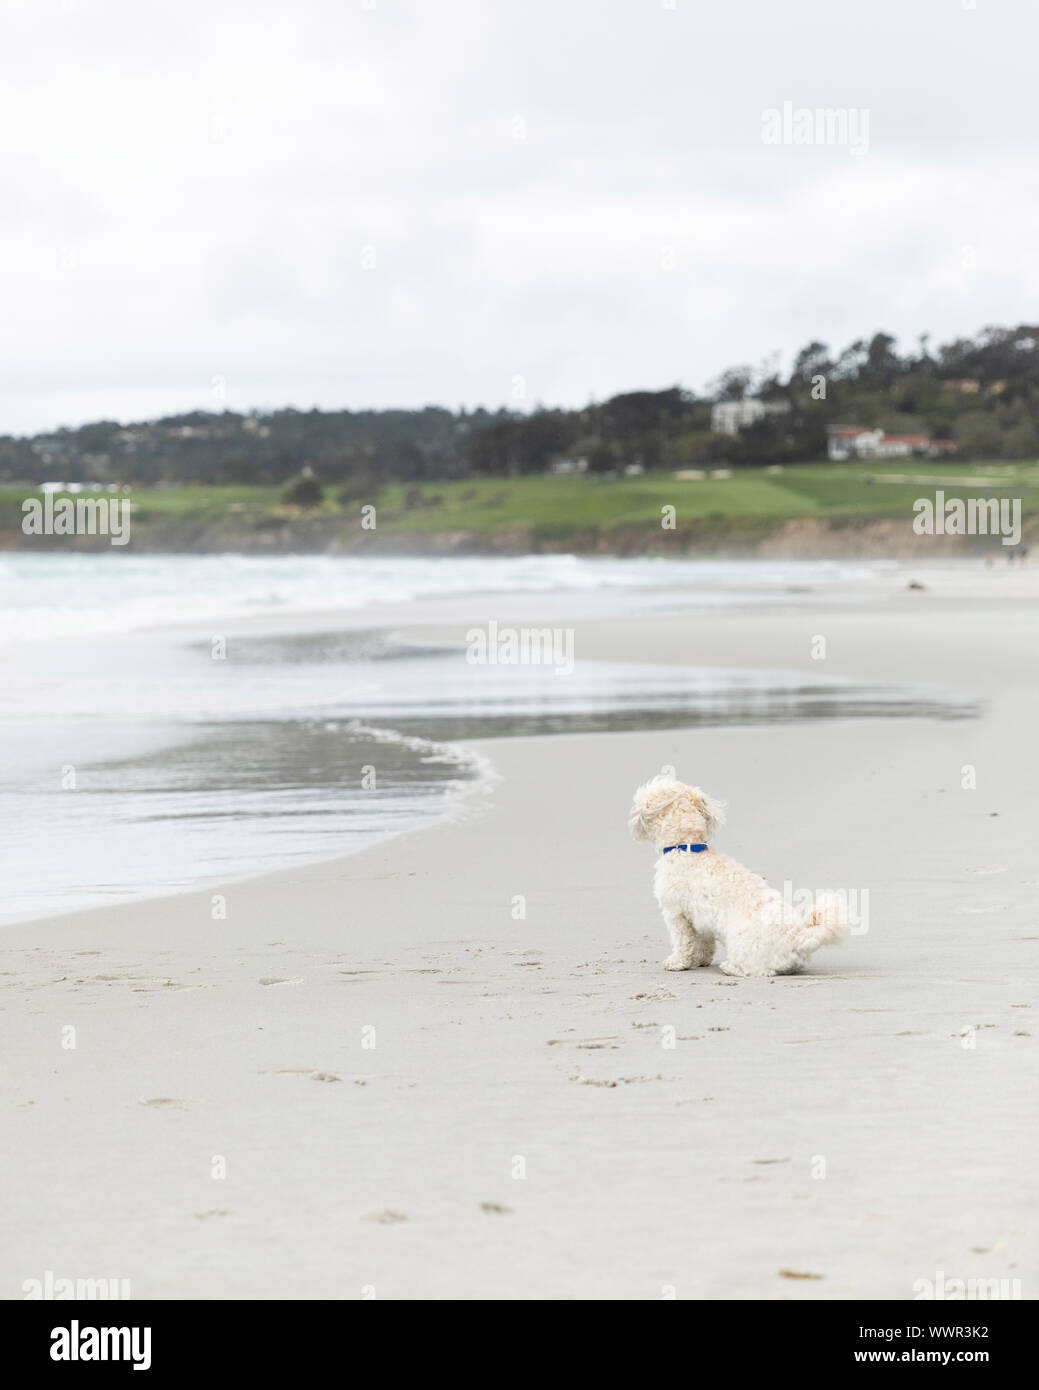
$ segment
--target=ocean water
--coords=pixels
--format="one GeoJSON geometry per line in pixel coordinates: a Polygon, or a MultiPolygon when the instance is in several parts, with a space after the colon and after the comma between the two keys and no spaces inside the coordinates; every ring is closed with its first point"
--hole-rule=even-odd
{"type": "Polygon", "coordinates": [[[0,559],[0,807],[7,847],[1,922],[174,891],[342,853],[466,807],[467,793],[487,783],[488,764],[466,741],[488,736],[901,715],[962,719],[975,712],[970,702],[950,692],[805,678],[781,672],[649,667],[578,660],[566,676],[538,665],[471,665],[461,649],[403,644],[389,634],[399,604],[413,599],[530,592],[551,597],[568,611],[612,613],[681,600],[708,605],[785,602],[806,588],[831,594],[869,587],[889,573],[885,566],[587,559],[554,556],[377,561],[330,557],[16,556],[0,559]],[[293,628],[300,614],[311,614],[304,632],[293,628]]]}
{"type": "Polygon", "coordinates": [[[734,603],[752,594],[761,602],[806,585],[824,591],[836,585],[867,582],[895,565],[812,561],[756,562],[715,560],[622,559],[567,556],[388,558],[317,556],[147,556],[128,554],[31,554],[22,552],[0,555],[0,644],[8,640],[44,641],[66,636],[95,636],[244,617],[299,613],[354,612],[421,598],[488,593],[532,593],[613,594],[664,587],[696,588],[702,603],[734,603]]]}

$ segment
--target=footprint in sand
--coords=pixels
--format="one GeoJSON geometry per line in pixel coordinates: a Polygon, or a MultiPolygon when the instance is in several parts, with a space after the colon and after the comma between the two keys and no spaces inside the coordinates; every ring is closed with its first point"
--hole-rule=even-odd
{"type": "MultiPolygon", "coordinates": [[[[300,1068],[286,1069],[278,1069],[273,1075],[294,1075],[305,1076],[315,1081],[324,1082],[338,1082],[342,1079],[336,1074],[324,1071],[300,1068]]],[[[261,1072],[257,1074],[263,1075],[268,1073],[261,1072]]]]}
{"type": "Polygon", "coordinates": [[[653,1076],[639,1076],[621,1077],[613,1079],[596,1079],[583,1077],[578,1073],[568,1079],[583,1085],[605,1088],[616,1088],[622,1086],[659,1081],[663,1081],[664,1077],[660,1074],[653,1076]]]}

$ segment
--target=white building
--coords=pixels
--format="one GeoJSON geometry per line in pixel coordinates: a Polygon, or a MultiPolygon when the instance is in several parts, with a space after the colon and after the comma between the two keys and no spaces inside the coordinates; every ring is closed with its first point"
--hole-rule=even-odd
{"type": "Polygon", "coordinates": [[[720,402],[713,405],[711,413],[711,430],[715,433],[737,436],[740,430],[767,416],[789,413],[790,403],[783,401],[772,402],[751,398],[741,400],[720,402]]]}
{"type": "Polygon", "coordinates": [[[933,455],[943,448],[923,435],[887,435],[884,430],[859,427],[835,426],[828,429],[828,455],[831,460],[844,461],[850,458],[883,458],[906,457],[916,454],[933,455]]]}
{"type": "Polygon", "coordinates": [[[875,456],[876,446],[883,437],[883,430],[873,430],[862,427],[832,426],[828,430],[828,457],[835,461],[843,461],[850,458],[875,456]]]}

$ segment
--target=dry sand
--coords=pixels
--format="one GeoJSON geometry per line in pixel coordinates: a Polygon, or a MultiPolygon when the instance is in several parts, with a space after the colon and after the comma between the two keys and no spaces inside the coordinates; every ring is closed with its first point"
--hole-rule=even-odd
{"type": "Polygon", "coordinates": [[[969,722],[881,720],[782,727],[502,740],[480,744],[500,778],[470,801],[467,817],[324,864],[228,885],[226,921],[211,920],[211,890],[4,929],[0,937],[5,1154],[0,1293],[17,1299],[29,1278],[129,1278],[134,1297],[520,1298],[911,1298],[917,1279],[1019,1278],[1024,1298],[1035,1297],[1037,958],[1034,741],[1039,659],[1037,606],[1017,576],[987,579],[983,599],[937,588],[857,605],[581,623],[577,656],[811,670],[810,638],[826,634],[830,673],[945,682],[986,699],[985,716],[969,722]],[[768,981],[729,981],[714,968],[674,975],[660,969],[667,947],[650,891],[652,854],[624,836],[632,787],[666,763],[731,804],[721,846],[779,884],[870,890],[869,931],[815,957],[810,974],[768,981]],[[977,767],[977,791],[960,788],[963,765],[977,767]]]}

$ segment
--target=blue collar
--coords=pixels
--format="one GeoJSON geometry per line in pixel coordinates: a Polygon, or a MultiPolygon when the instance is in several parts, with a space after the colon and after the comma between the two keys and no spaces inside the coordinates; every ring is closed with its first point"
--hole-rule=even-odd
{"type": "Polygon", "coordinates": [[[679,844],[663,848],[662,853],[666,855],[677,850],[698,853],[706,850],[710,847],[703,842],[698,844],[679,844]]]}

